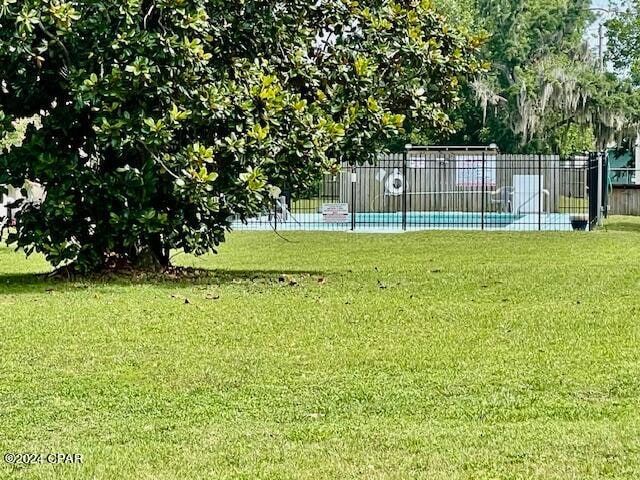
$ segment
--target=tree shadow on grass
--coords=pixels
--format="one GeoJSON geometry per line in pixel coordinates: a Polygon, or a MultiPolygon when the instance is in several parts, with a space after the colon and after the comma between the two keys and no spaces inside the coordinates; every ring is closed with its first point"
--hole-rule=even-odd
{"type": "Polygon", "coordinates": [[[216,270],[190,268],[167,273],[140,272],[120,273],[110,273],[85,277],[66,278],[52,277],[47,274],[24,274],[20,273],[0,274],[0,295],[32,294],[37,293],[68,292],[97,287],[127,287],[139,285],[150,285],[162,288],[187,288],[195,286],[220,286],[232,284],[255,284],[268,285],[289,284],[307,278],[323,279],[325,275],[322,271],[312,270],[245,270],[223,269],[216,270]]]}

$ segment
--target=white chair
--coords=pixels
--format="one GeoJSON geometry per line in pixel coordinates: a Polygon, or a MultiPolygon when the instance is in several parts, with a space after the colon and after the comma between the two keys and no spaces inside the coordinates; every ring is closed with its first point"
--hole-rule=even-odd
{"type": "Polygon", "coordinates": [[[514,188],[511,186],[505,186],[499,188],[491,193],[490,203],[497,206],[497,211],[501,213],[508,213],[512,212],[512,199],[514,188]]]}

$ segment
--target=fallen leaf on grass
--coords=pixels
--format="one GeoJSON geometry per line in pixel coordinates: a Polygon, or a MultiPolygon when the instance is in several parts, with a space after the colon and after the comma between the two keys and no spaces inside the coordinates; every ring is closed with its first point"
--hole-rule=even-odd
{"type": "Polygon", "coordinates": [[[320,418],[325,417],[325,414],[323,413],[313,412],[315,413],[309,413],[305,414],[305,417],[312,418],[320,418]]]}
{"type": "Polygon", "coordinates": [[[287,275],[282,275],[278,278],[278,282],[283,285],[286,284],[289,286],[295,287],[295,286],[299,285],[298,281],[294,278],[290,277],[287,275]]]}
{"type": "Polygon", "coordinates": [[[189,299],[186,297],[181,296],[179,295],[173,294],[172,293],[171,298],[174,299],[180,300],[184,302],[184,304],[189,304],[191,303],[189,299]]]}

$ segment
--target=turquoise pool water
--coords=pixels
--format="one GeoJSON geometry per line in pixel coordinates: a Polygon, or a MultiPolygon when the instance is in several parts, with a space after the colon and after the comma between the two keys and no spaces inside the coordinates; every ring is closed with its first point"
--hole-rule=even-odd
{"type": "MultiPolygon", "coordinates": [[[[448,227],[478,226],[485,225],[497,227],[507,226],[522,218],[522,215],[502,213],[485,213],[484,216],[479,213],[449,212],[407,212],[406,217],[407,225],[450,226],[448,227]]],[[[395,213],[360,213],[356,214],[356,224],[402,224],[403,216],[400,211],[395,213]]]]}
{"type": "MultiPolygon", "coordinates": [[[[572,231],[571,214],[537,214],[485,213],[453,212],[407,212],[406,230],[416,231],[421,230],[438,230],[446,229],[475,230],[542,231],[572,231]]],[[[350,213],[339,222],[329,222],[319,213],[305,213],[291,214],[285,221],[281,218],[275,221],[273,217],[263,216],[251,219],[245,224],[238,221],[233,223],[233,228],[237,230],[277,230],[302,231],[306,230],[329,231],[382,232],[400,232],[404,230],[402,212],[391,213],[357,213],[354,226],[350,213]]]]}

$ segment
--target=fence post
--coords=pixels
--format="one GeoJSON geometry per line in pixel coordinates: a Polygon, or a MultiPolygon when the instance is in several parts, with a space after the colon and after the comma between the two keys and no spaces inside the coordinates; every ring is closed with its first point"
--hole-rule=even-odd
{"type": "Polygon", "coordinates": [[[598,192],[596,191],[598,182],[598,175],[597,168],[598,162],[597,157],[599,153],[590,152],[587,170],[587,184],[586,188],[588,201],[588,207],[589,227],[591,231],[597,224],[598,213],[597,204],[598,192]]]}
{"type": "Polygon", "coordinates": [[[604,197],[603,193],[604,183],[604,152],[600,152],[598,155],[597,178],[597,225],[602,227],[603,223],[603,215],[604,197]]]}
{"type": "Polygon", "coordinates": [[[609,206],[610,196],[609,185],[610,167],[608,157],[606,151],[603,154],[603,215],[604,219],[607,219],[609,215],[609,206]]]}
{"type": "Polygon", "coordinates": [[[277,212],[278,204],[278,199],[274,197],[273,202],[274,222],[274,231],[277,231],[278,223],[278,216],[277,212]]]}
{"type": "Polygon", "coordinates": [[[403,186],[402,209],[402,227],[403,231],[407,231],[407,155],[408,157],[406,148],[403,154],[403,186]]]}
{"type": "Polygon", "coordinates": [[[356,227],[356,191],[357,173],[356,166],[352,166],[351,173],[351,209],[350,207],[351,213],[351,231],[355,231],[356,227]]]}
{"type": "Polygon", "coordinates": [[[634,182],[636,185],[640,185],[640,131],[637,135],[636,140],[634,147],[634,148],[635,159],[637,159],[635,163],[635,172],[634,170],[635,178],[634,182]]]}
{"type": "Polygon", "coordinates": [[[485,228],[485,199],[486,179],[486,175],[485,171],[486,167],[486,160],[485,153],[483,150],[482,155],[482,169],[481,192],[481,229],[484,230],[485,228]]]}
{"type": "Polygon", "coordinates": [[[543,192],[542,171],[542,165],[541,154],[538,154],[538,200],[539,204],[538,205],[538,230],[540,231],[542,230],[541,226],[542,222],[542,211],[544,207],[544,196],[543,192]]]}

